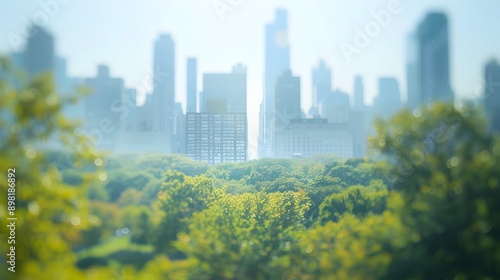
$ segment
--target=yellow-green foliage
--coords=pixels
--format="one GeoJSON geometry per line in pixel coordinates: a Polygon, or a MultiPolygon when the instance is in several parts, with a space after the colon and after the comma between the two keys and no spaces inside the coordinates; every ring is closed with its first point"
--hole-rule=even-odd
{"type": "MultiPolygon", "coordinates": [[[[80,187],[71,187],[62,183],[62,176],[57,168],[45,164],[43,148],[46,140],[55,135],[60,136],[63,142],[77,148],[71,151],[79,157],[75,164],[92,164],[99,154],[85,146],[84,140],[73,135],[73,126],[60,115],[61,103],[51,82],[51,74],[46,74],[22,85],[20,89],[16,89],[4,83],[0,86],[0,111],[2,115],[0,151],[0,220],[4,221],[10,217],[6,203],[7,199],[7,169],[15,169],[16,179],[16,208],[15,212],[16,222],[16,274],[8,272],[4,261],[1,265],[0,278],[5,279],[77,279],[84,276],[73,266],[76,258],[71,249],[71,245],[78,242],[80,237],[79,232],[92,226],[88,213],[88,202],[85,197],[86,187],[96,178],[95,174],[86,174],[80,187]]],[[[1,255],[5,256],[9,247],[3,239],[0,246],[1,255]]],[[[2,238],[7,236],[7,226],[1,226],[0,231],[2,238]]],[[[8,68],[6,61],[0,61],[0,67],[8,68]]]]}
{"type": "Polygon", "coordinates": [[[268,266],[271,260],[278,257],[285,243],[289,241],[290,235],[293,231],[302,229],[303,216],[308,207],[308,198],[304,192],[266,193],[261,192],[256,194],[246,194],[231,196],[225,196],[207,209],[193,215],[189,227],[189,234],[183,234],[176,246],[190,257],[198,261],[197,269],[193,271],[193,277],[197,279],[232,279],[236,276],[240,279],[266,279],[269,274],[268,266]]]}

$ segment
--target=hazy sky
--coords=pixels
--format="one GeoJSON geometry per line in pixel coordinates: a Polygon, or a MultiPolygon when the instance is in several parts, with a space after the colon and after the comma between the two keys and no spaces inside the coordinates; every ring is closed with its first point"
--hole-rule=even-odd
{"type": "Polygon", "coordinates": [[[258,110],[263,90],[264,40],[264,25],[273,21],[275,8],[282,7],[288,9],[292,72],[302,77],[302,107],[308,110],[311,102],[311,70],[322,57],[333,69],[333,86],[351,93],[355,74],[361,74],[365,80],[366,100],[369,104],[376,94],[377,80],[379,76],[394,76],[399,80],[404,99],[406,99],[405,60],[406,39],[428,10],[443,10],[449,15],[451,34],[451,60],[452,86],[459,97],[472,97],[480,84],[484,64],[491,58],[500,58],[500,0],[400,0],[403,11],[392,16],[391,22],[381,30],[359,54],[352,56],[352,62],[348,63],[339,46],[342,42],[353,44],[356,28],[363,29],[373,18],[372,12],[386,9],[391,0],[163,0],[134,1],[128,0],[60,0],[59,8],[45,12],[42,3],[57,3],[57,0],[39,0],[9,1],[1,0],[0,5],[0,54],[10,53],[18,45],[11,42],[13,34],[21,35],[28,19],[48,20],[47,27],[56,37],[57,53],[69,59],[69,75],[83,77],[95,75],[98,64],[109,64],[112,76],[124,77],[127,87],[140,87],[144,78],[151,72],[153,43],[159,33],[171,33],[176,43],[177,100],[185,103],[186,57],[197,56],[199,65],[199,85],[204,72],[228,72],[234,64],[240,62],[248,67],[248,98],[250,121],[251,150],[255,148],[255,139],[258,129],[258,110]],[[214,7],[215,3],[235,6],[220,18],[214,7]]]}

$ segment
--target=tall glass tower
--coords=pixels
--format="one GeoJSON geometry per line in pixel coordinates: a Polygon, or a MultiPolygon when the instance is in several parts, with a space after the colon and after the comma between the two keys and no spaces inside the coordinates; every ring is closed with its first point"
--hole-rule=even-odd
{"type": "Polygon", "coordinates": [[[265,32],[265,75],[264,80],[265,82],[263,100],[261,106],[260,117],[259,140],[259,157],[273,157],[273,152],[272,150],[274,138],[275,106],[275,94],[277,79],[285,71],[290,68],[290,51],[288,39],[288,15],[286,10],[282,9],[278,9],[275,13],[275,20],[273,23],[266,25],[265,32]]]}
{"type": "Polygon", "coordinates": [[[418,72],[419,85],[418,88],[420,97],[419,99],[422,104],[438,101],[453,102],[454,98],[450,83],[450,60],[449,33],[448,18],[444,13],[433,12],[428,14],[418,28],[418,72]]]}
{"type": "Polygon", "coordinates": [[[29,76],[32,77],[46,72],[50,72],[54,71],[55,67],[55,51],[54,40],[53,36],[40,26],[34,25],[31,28],[31,35],[28,39],[24,53],[24,60],[25,66],[29,76]]]}
{"type": "Polygon", "coordinates": [[[175,44],[171,36],[167,34],[161,34],[154,44],[154,50],[153,69],[154,73],[153,84],[153,95],[154,111],[153,130],[162,133],[166,133],[170,143],[165,143],[166,147],[166,151],[171,152],[173,143],[174,127],[175,90],[175,44]]]}

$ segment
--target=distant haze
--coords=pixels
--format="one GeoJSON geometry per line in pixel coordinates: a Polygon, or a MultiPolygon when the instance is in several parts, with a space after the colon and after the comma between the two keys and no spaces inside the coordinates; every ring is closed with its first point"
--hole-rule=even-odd
{"type": "Polygon", "coordinates": [[[453,89],[459,98],[473,98],[481,82],[484,65],[491,58],[500,58],[500,0],[467,1],[463,0],[401,0],[402,12],[392,16],[388,25],[381,30],[361,52],[351,57],[352,62],[348,63],[339,46],[343,42],[353,44],[356,28],[363,29],[374,17],[372,13],[386,9],[391,0],[353,0],[349,1],[333,0],[268,0],[264,1],[250,0],[154,0],[150,1],[112,0],[65,0],[55,7],[56,0],[26,1],[0,1],[0,54],[7,54],[23,45],[23,41],[11,41],[20,38],[28,19],[44,20],[42,13],[46,13],[48,21],[47,28],[56,38],[57,55],[68,58],[69,75],[83,78],[95,75],[98,64],[106,64],[110,66],[112,76],[124,78],[127,87],[140,88],[143,79],[151,73],[153,53],[153,43],[160,33],[171,33],[176,45],[176,98],[185,105],[186,83],[186,59],[193,56],[198,59],[198,77],[200,86],[203,73],[218,72],[230,72],[233,65],[241,63],[248,67],[248,101],[250,145],[254,147],[258,131],[258,114],[264,86],[264,25],[273,21],[274,10],[279,7],[288,9],[292,73],[302,78],[302,107],[307,112],[311,103],[311,70],[323,58],[333,70],[333,87],[342,89],[353,96],[354,77],[358,74],[364,78],[366,103],[371,103],[377,91],[377,79],[381,76],[390,76],[398,79],[405,101],[406,97],[405,62],[407,37],[416,27],[427,11],[436,10],[447,12],[450,22],[451,80],[453,89]],[[214,3],[221,5],[234,5],[231,10],[221,14],[214,7],[214,3]]]}

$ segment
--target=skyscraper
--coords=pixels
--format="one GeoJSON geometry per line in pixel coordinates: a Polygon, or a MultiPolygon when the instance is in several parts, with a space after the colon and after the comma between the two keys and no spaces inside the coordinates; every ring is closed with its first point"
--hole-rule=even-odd
{"type": "Polygon", "coordinates": [[[408,77],[409,85],[415,87],[408,91],[409,104],[413,107],[437,101],[448,102],[454,102],[454,97],[450,82],[450,58],[449,35],[449,28],[447,16],[444,13],[434,12],[426,15],[425,19],[419,24],[416,36],[416,42],[410,42],[409,53],[408,74],[412,77],[408,77]]]}
{"type": "Polygon", "coordinates": [[[386,77],[384,78],[380,78],[378,84],[378,94],[374,101],[374,107],[375,113],[377,117],[388,118],[395,114],[402,107],[401,100],[401,95],[398,81],[394,78],[386,77]]]}
{"type": "Polygon", "coordinates": [[[313,71],[312,79],[313,83],[313,106],[318,107],[321,102],[331,93],[332,87],[332,73],[330,68],[328,68],[323,60],[321,60],[318,66],[313,71]]]}
{"type": "Polygon", "coordinates": [[[275,13],[275,20],[273,23],[266,25],[265,32],[265,75],[264,79],[265,83],[263,99],[260,114],[260,120],[258,151],[260,157],[273,157],[272,150],[273,144],[275,117],[275,92],[277,79],[282,73],[290,68],[290,49],[288,41],[288,15],[286,10],[282,9],[278,9],[275,13]]]}
{"type": "Polygon", "coordinates": [[[365,156],[365,149],[367,145],[366,137],[367,133],[365,130],[368,122],[368,109],[364,102],[364,85],[363,80],[361,76],[357,75],[354,80],[354,104],[353,109],[349,117],[349,121],[352,133],[353,133],[354,147],[353,157],[360,158],[365,156]]]}
{"type": "Polygon", "coordinates": [[[185,154],[186,150],[186,115],[183,110],[181,103],[175,103],[174,111],[174,115],[173,138],[173,148],[172,153],[181,154],[185,154]]]}
{"type": "Polygon", "coordinates": [[[32,35],[28,38],[26,46],[24,53],[24,61],[26,70],[30,78],[31,77],[42,74],[46,72],[50,72],[54,71],[55,67],[55,52],[54,39],[52,35],[48,33],[45,29],[37,25],[33,25],[30,32],[32,35]]]}
{"type": "Polygon", "coordinates": [[[146,94],[145,99],[145,101],[142,106],[138,107],[138,130],[142,132],[149,132],[153,131],[153,127],[154,111],[153,97],[152,94],[146,94]]]}
{"type": "Polygon", "coordinates": [[[138,108],[136,104],[137,102],[137,90],[133,88],[129,88],[124,90],[122,97],[122,101],[120,105],[120,109],[122,116],[122,130],[129,131],[134,131],[138,130],[139,125],[138,124],[138,108]]]}
{"type": "Polygon", "coordinates": [[[242,162],[247,160],[248,140],[248,133],[246,100],[247,98],[246,68],[242,65],[238,65],[233,68],[232,73],[222,74],[205,74],[203,77],[202,108],[200,113],[192,112],[188,112],[186,118],[186,143],[185,147],[187,156],[195,160],[216,164],[226,162],[242,162]]]}
{"type": "Polygon", "coordinates": [[[187,94],[186,98],[187,100],[186,109],[187,113],[193,113],[197,112],[197,62],[196,58],[188,58],[187,61],[187,94]]]}
{"type": "Polygon", "coordinates": [[[61,94],[66,94],[71,90],[71,86],[69,83],[69,79],[67,73],[67,61],[65,58],[61,57],[56,57],[55,60],[55,65],[54,69],[55,79],[57,85],[58,91],[61,94]]]}
{"type": "Polygon", "coordinates": [[[68,63],[66,58],[62,57],[55,57],[54,77],[56,82],[57,88],[58,93],[62,95],[69,95],[74,94],[75,87],[79,83],[80,79],[78,78],[68,76],[68,63]]]}
{"type": "Polygon", "coordinates": [[[365,106],[364,99],[364,88],[363,81],[362,77],[358,75],[358,76],[355,77],[354,86],[354,109],[357,111],[363,111],[365,106]]]}
{"type": "Polygon", "coordinates": [[[95,145],[106,148],[114,148],[116,132],[120,129],[121,125],[120,113],[112,109],[122,100],[122,95],[124,91],[124,81],[119,78],[114,78],[110,76],[110,72],[108,67],[104,65],[99,65],[97,76],[93,78],[89,78],[85,80],[85,85],[91,90],[91,94],[85,100],[85,119],[87,128],[91,131],[94,131],[95,145]]]}
{"type": "Polygon", "coordinates": [[[247,91],[246,68],[240,64],[233,67],[232,72],[228,73],[209,73],[203,75],[203,87],[201,107],[201,111],[205,112],[209,111],[209,105],[212,105],[224,103],[223,106],[227,106],[225,110],[228,112],[235,113],[247,112],[247,91]]]}
{"type": "Polygon", "coordinates": [[[277,116],[275,120],[275,126],[277,130],[284,125],[282,121],[283,119],[287,120],[294,119],[300,119],[302,114],[301,107],[301,96],[300,77],[293,76],[290,70],[286,71],[278,78],[275,91],[275,112],[277,116]]]}
{"type": "Polygon", "coordinates": [[[320,116],[327,119],[331,123],[345,123],[349,122],[349,118],[351,110],[350,99],[348,94],[340,90],[331,91],[322,102],[320,103],[319,108],[320,116]]]}
{"type": "Polygon", "coordinates": [[[162,34],[156,41],[154,47],[154,60],[153,64],[154,78],[153,94],[154,112],[154,122],[153,127],[154,131],[167,134],[170,144],[164,143],[170,147],[167,147],[167,151],[172,152],[174,143],[174,134],[173,130],[174,126],[175,92],[175,44],[171,36],[167,34],[162,34]]]}
{"type": "Polygon", "coordinates": [[[412,109],[416,109],[423,104],[420,88],[420,60],[418,40],[418,36],[416,34],[412,34],[407,38],[406,54],[406,67],[407,89],[407,106],[412,109]]]}
{"type": "Polygon", "coordinates": [[[500,65],[497,61],[493,60],[486,65],[484,74],[485,76],[485,89],[484,98],[485,106],[489,121],[490,130],[499,133],[500,131],[500,65]]]}

